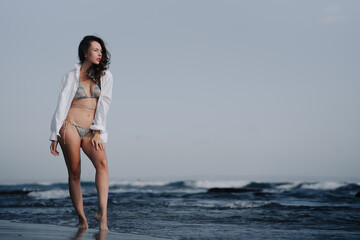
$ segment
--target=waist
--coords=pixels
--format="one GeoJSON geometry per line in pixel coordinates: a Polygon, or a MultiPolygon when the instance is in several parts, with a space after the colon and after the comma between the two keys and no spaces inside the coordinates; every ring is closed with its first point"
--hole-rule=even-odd
{"type": "Polygon", "coordinates": [[[87,109],[92,110],[94,110],[95,112],[96,108],[92,108],[80,105],[72,104],[71,103],[71,107],[75,107],[87,109]]]}

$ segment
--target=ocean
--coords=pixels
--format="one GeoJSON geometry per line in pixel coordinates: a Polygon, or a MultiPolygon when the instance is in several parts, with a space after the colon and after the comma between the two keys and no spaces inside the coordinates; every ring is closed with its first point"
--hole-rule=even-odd
{"type": "MultiPolygon", "coordinates": [[[[360,183],[354,182],[269,182],[234,180],[195,180],[173,181],[127,181],[110,182],[108,209],[108,225],[110,230],[114,232],[131,233],[176,239],[356,239],[360,239],[360,183]]],[[[22,222],[61,225],[66,226],[76,226],[78,221],[69,196],[67,183],[34,183],[32,184],[14,184],[0,185],[0,219],[22,222]]],[[[93,182],[82,182],[84,209],[87,216],[90,228],[98,228],[98,224],[92,217],[97,210],[97,195],[95,186],[93,182]]]]}

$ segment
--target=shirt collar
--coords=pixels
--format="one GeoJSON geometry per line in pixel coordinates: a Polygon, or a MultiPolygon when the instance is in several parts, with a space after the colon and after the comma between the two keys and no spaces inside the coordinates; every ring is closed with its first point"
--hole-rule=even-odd
{"type": "Polygon", "coordinates": [[[75,64],[75,65],[78,71],[79,70],[80,70],[82,64],[80,63],[82,62],[79,62],[75,64]]]}
{"type": "Polygon", "coordinates": [[[79,75],[80,72],[80,69],[82,65],[81,62],[79,62],[75,64],[76,68],[76,76],[78,80],[79,78],[80,73],[79,75]]]}

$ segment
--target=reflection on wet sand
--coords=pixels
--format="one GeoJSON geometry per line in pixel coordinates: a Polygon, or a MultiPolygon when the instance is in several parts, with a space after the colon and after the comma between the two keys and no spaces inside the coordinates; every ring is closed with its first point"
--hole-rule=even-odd
{"type": "MultiPolygon", "coordinates": [[[[70,238],[71,240],[75,240],[88,239],[88,236],[83,234],[87,231],[87,229],[79,228],[77,232],[74,237],[70,238]],[[85,238],[82,238],[83,237],[85,238]]],[[[100,240],[105,240],[106,238],[107,230],[99,230],[98,232],[93,234],[93,239],[100,240]]]]}
{"type": "Polygon", "coordinates": [[[105,230],[83,229],[71,227],[52,225],[43,224],[23,223],[16,223],[6,220],[0,220],[0,239],[4,239],[21,240],[25,239],[30,240],[61,240],[65,239],[78,240],[90,240],[94,239],[99,240],[160,240],[163,238],[158,238],[144,235],[140,235],[127,233],[118,233],[105,230]]]}
{"type": "Polygon", "coordinates": [[[102,240],[106,239],[107,230],[99,230],[99,232],[95,234],[94,233],[94,238],[97,240],[102,240]]]}

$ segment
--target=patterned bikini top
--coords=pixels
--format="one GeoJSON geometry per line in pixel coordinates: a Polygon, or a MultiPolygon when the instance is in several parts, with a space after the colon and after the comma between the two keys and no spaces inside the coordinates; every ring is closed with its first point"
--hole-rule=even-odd
{"type": "MultiPolygon", "coordinates": [[[[77,99],[89,98],[91,97],[88,97],[84,88],[80,80],[79,81],[79,85],[75,95],[76,100],[77,99]]],[[[101,91],[97,83],[96,83],[92,91],[92,95],[91,98],[99,98],[101,91]]]]}

